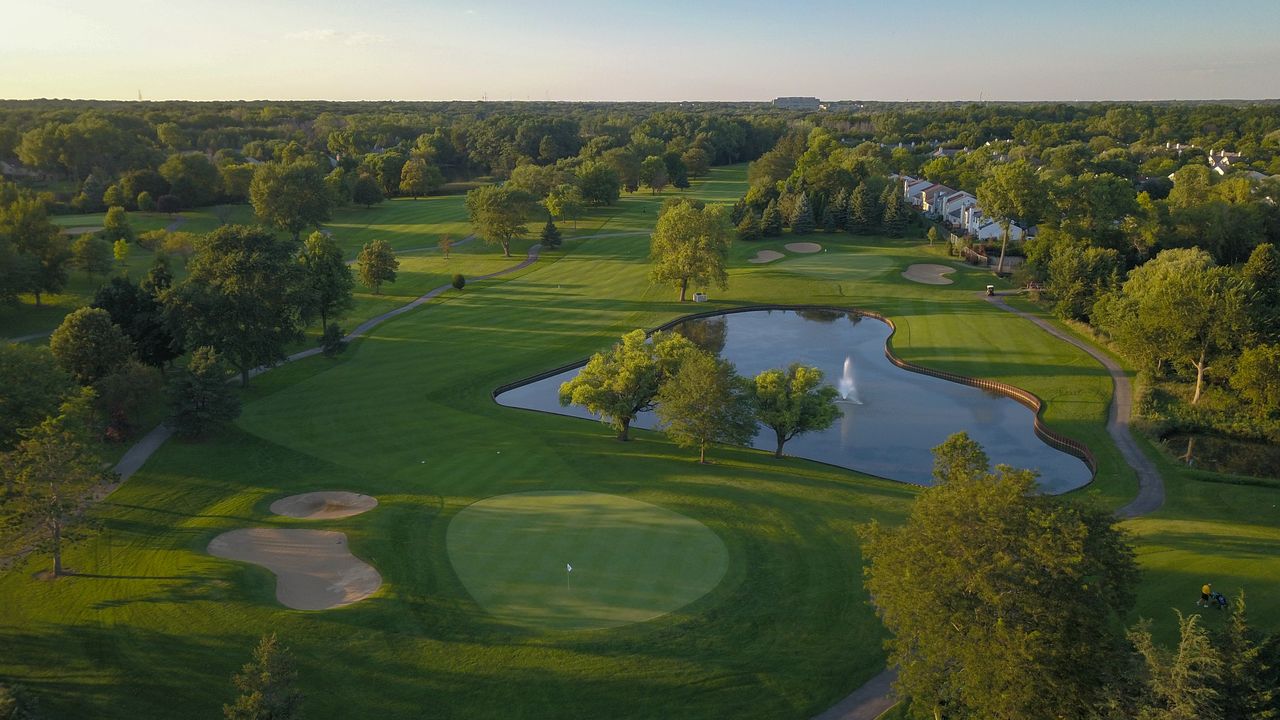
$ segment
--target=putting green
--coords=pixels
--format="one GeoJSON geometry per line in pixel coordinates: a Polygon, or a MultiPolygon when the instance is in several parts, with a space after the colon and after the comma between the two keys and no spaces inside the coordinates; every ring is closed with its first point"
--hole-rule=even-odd
{"type": "Polygon", "coordinates": [[[600,629],[648,620],[681,608],[712,590],[724,575],[729,557],[724,544],[710,529],[689,517],[643,502],[614,495],[573,491],[511,493],[479,501],[462,510],[450,523],[447,533],[448,556],[464,586],[483,608],[503,622],[548,629],[600,629]]]}

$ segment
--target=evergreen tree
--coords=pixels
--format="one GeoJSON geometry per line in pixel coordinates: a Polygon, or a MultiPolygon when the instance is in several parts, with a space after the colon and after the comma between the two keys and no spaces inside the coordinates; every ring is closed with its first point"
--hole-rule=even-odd
{"type": "Polygon", "coordinates": [[[1218,645],[1222,660],[1222,679],[1221,692],[1223,717],[1232,720],[1248,718],[1252,720],[1272,720],[1280,716],[1280,669],[1272,665],[1278,648],[1276,639],[1263,637],[1248,625],[1244,593],[1242,589],[1235,598],[1230,618],[1218,639],[1218,645]]]}
{"type": "Polygon", "coordinates": [[[299,708],[304,695],[296,688],[297,673],[291,655],[278,639],[274,632],[263,637],[254,651],[252,660],[233,676],[233,683],[240,694],[232,704],[223,706],[224,717],[228,720],[295,720],[301,716],[299,708]]]}
{"type": "Polygon", "coordinates": [[[815,228],[815,222],[812,208],[807,193],[802,192],[799,196],[791,221],[792,234],[801,235],[811,234],[815,228]]]}
{"type": "Polygon", "coordinates": [[[1176,648],[1172,653],[1156,644],[1150,633],[1150,622],[1144,619],[1128,637],[1145,664],[1145,697],[1140,698],[1137,716],[1141,720],[1222,720],[1220,687],[1223,673],[1222,660],[1212,645],[1209,635],[1201,625],[1199,615],[1184,616],[1178,611],[1180,638],[1176,648]]]}
{"type": "Polygon", "coordinates": [[[762,235],[765,237],[776,237],[782,235],[783,225],[782,215],[775,200],[770,200],[764,211],[761,222],[762,228],[762,235]]]}
{"type": "Polygon", "coordinates": [[[763,236],[763,229],[760,221],[757,217],[754,212],[748,209],[737,226],[738,236],[740,240],[747,241],[760,240],[763,236]]]}
{"type": "Polygon", "coordinates": [[[909,219],[908,211],[900,194],[897,190],[895,185],[891,184],[886,186],[885,190],[880,197],[880,201],[884,208],[881,223],[883,232],[890,237],[898,238],[904,235],[909,219]]]}
{"type": "Polygon", "coordinates": [[[241,405],[239,398],[227,381],[229,370],[212,347],[202,346],[194,350],[187,367],[175,375],[170,381],[167,388],[171,411],[169,423],[181,437],[195,438],[203,436],[212,430],[233,420],[240,414],[241,405]]]}
{"type": "Polygon", "coordinates": [[[730,212],[730,220],[735,226],[741,223],[749,211],[749,206],[746,202],[745,198],[739,198],[734,204],[730,212]]]}
{"type": "Polygon", "coordinates": [[[860,183],[849,196],[849,203],[847,229],[857,234],[873,234],[879,229],[883,212],[877,200],[865,183],[860,183]]]}
{"type": "Polygon", "coordinates": [[[849,230],[849,194],[847,190],[842,188],[831,203],[832,211],[837,229],[842,230],[849,230]]]}
{"type": "Polygon", "coordinates": [[[833,233],[837,231],[837,224],[835,214],[830,204],[824,209],[822,216],[822,228],[825,233],[833,233]]]}
{"type": "Polygon", "coordinates": [[[542,230],[540,238],[540,242],[543,247],[549,249],[554,249],[560,247],[562,240],[561,233],[549,215],[548,219],[542,230]]]}

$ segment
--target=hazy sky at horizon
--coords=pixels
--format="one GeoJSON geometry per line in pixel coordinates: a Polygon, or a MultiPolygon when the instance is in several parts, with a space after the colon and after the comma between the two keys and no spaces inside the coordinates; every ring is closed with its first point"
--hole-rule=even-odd
{"type": "Polygon", "coordinates": [[[1259,99],[1280,97],[1280,0],[1022,0],[916,0],[912,2],[709,0],[588,1],[436,0],[292,0],[115,0],[5,0],[6,34],[0,49],[0,98],[36,98],[165,99],[502,100],[767,100],[780,95],[808,95],[826,99],[925,100],[1259,99]]]}

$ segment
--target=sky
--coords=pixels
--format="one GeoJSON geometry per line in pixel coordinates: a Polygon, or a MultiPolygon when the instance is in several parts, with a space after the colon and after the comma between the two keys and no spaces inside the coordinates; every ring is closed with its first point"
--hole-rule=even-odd
{"type": "Polygon", "coordinates": [[[899,2],[852,0],[649,0],[642,3],[618,0],[339,0],[0,0],[0,14],[7,26],[0,48],[0,98],[146,99],[151,100],[319,99],[354,100],[760,101],[793,94],[832,100],[1111,100],[1280,98],[1280,0],[906,0],[899,2]]]}

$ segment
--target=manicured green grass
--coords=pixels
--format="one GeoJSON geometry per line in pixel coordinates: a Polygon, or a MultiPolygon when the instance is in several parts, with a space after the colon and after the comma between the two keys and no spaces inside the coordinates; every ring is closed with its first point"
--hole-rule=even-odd
{"type": "Polygon", "coordinates": [[[589,492],[543,491],[516,493],[487,498],[465,508],[452,518],[447,533],[448,556],[463,585],[478,604],[500,621],[542,629],[598,629],[651,620],[693,602],[716,586],[727,569],[728,556],[723,542],[703,524],[677,513],[621,496],[589,492]]]}
{"type": "MultiPolygon", "coordinates": [[[[573,236],[633,232],[574,241],[520,273],[451,293],[376,329],[336,361],[314,357],[257,378],[245,395],[245,413],[225,435],[201,444],[171,442],[97,511],[103,532],[67,552],[69,566],[92,574],[48,582],[32,579],[46,560],[39,556],[0,577],[0,676],[15,676],[38,693],[53,716],[133,717],[215,715],[232,694],[228,680],[262,632],[277,631],[297,654],[310,717],[441,715],[455,717],[811,717],[881,670],[883,630],[865,600],[855,526],[871,519],[899,523],[916,489],[812,463],[745,449],[718,449],[707,467],[657,434],[640,431],[633,443],[619,443],[600,424],[501,407],[489,398],[497,385],[583,357],[636,327],[652,327],[687,312],[770,302],[852,306],[882,311],[897,321],[896,351],[911,361],[1019,384],[1049,401],[1046,417],[1053,427],[1092,444],[1103,468],[1097,481],[1078,493],[1114,507],[1132,497],[1136,485],[1102,430],[1111,391],[1105,373],[1089,356],[980,298],[989,276],[965,269],[951,286],[921,286],[899,276],[908,264],[944,258],[913,241],[818,234],[829,252],[757,266],[744,261],[767,243],[734,246],[729,290],[713,289],[706,305],[678,304],[675,289],[647,282],[647,236],[663,198],[640,193],[590,213],[573,236]],[[603,492],[687,516],[716,534],[728,552],[724,576],[706,595],[652,620],[597,630],[550,629],[506,621],[488,611],[449,556],[449,527],[468,507],[493,496],[545,491],[603,492]],[[386,583],[375,597],[337,611],[290,611],[275,602],[273,575],[262,568],[214,559],[203,551],[211,537],[235,527],[299,523],[267,514],[266,506],[279,496],[318,489],[350,489],[379,497],[378,511],[321,525],[348,533],[352,551],[378,568],[386,583]]],[[[1241,543],[1197,543],[1198,526],[1184,527],[1179,552],[1230,562],[1258,582],[1254,618],[1273,627],[1280,607],[1280,573],[1260,553],[1280,554],[1280,544],[1263,536],[1247,555],[1241,543]]],[[[1247,501],[1244,518],[1263,518],[1270,491],[1250,490],[1208,511],[1194,507],[1203,497],[1172,501],[1169,521],[1227,517],[1247,501]]],[[[1163,537],[1140,547],[1148,570],[1139,608],[1154,607],[1187,576],[1148,553],[1163,537]]],[[[722,200],[744,190],[744,168],[718,169],[704,186],[722,200]]],[[[498,254],[479,245],[470,262],[498,254]]],[[[1225,498],[1240,488],[1206,484],[1225,498]]]]}

